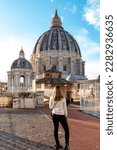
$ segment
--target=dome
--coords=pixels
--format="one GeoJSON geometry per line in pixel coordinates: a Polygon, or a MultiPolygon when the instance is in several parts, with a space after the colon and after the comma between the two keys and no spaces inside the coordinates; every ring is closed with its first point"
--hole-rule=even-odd
{"type": "Polygon", "coordinates": [[[57,11],[56,9],[55,15],[52,19],[51,24],[51,28],[47,31],[42,34],[37,41],[34,48],[33,53],[39,52],[40,51],[57,50],[65,50],[73,52],[76,52],[80,54],[81,55],[80,49],[78,44],[76,40],[74,38],[69,32],[65,31],[63,27],[62,26],[61,20],[59,16],[58,15],[57,11]]]}
{"type": "Polygon", "coordinates": [[[26,69],[31,69],[32,71],[32,66],[30,62],[29,61],[25,59],[24,54],[24,50],[23,52],[22,48],[19,54],[19,58],[14,61],[11,66],[11,69],[14,69],[19,68],[17,69],[21,68],[26,69]]]}

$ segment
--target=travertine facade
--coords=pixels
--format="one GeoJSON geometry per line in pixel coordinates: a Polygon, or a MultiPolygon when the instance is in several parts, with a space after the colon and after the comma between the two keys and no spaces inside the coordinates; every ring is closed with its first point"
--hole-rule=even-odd
{"type": "Polygon", "coordinates": [[[57,13],[57,11],[56,9],[55,15],[52,19],[51,24],[51,28],[47,31],[42,34],[37,41],[34,48],[31,58],[31,62],[34,72],[36,72],[36,76],[37,78],[41,78],[42,77],[41,75],[44,71],[49,69],[53,66],[58,70],[62,72],[62,76],[65,78],[71,74],[75,75],[77,78],[78,79],[80,75],[80,79],[85,79],[85,63],[82,59],[82,58],[79,46],[78,44],[72,35],[66,31],[64,29],[62,26],[61,20],[57,13]]]}
{"type": "Polygon", "coordinates": [[[30,89],[34,91],[38,90],[36,89],[32,89],[32,80],[35,79],[43,78],[43,73],[48,70],[52,68],[52,66],[57,70],[61,72],[62,74],[62,78],[67,78],[69,81],[69,76],[71,75],[76,80],[81,79],[79,80],[86,79],[85,74],[85,63],[82,59],[81,52],[79,46],[77,42],[71,34],[64,30],[62,26],[61,20],[56,9],[55,15],[52,19],[50,29],[42,34],[37,41],[34,47],[33,54],[32,52],[31,58],[31,62],[25,59],[24,52],[22,48],[19,54],[19,58],[15,60],[11,66],[11,70],[8,73],[8,91],[13,93],[26,91],[30,89]]]}
{"type": "Polygon", "coordinates": [[[19,54],[19,58],[14,61],[11,66],[11,70],[9,71],[8,72],[8,91],[14,93],[18,92],[25,91],[29,90],[32,86],[33,72],[31,63],[27,60],[26,61],[24,54],[24,50],[23,52],[22,48],[19,54]]]}

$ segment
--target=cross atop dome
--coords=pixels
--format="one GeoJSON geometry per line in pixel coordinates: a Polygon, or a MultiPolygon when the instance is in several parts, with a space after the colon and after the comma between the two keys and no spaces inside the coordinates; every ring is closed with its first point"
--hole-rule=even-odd
{"type": "Polygon", "coordinates": [[[56,8],[55,11],[55,16],[58,17],[58,13],[56,8]]]}
{"type": "Polygon", "coordinates": [[[52,19],[51,23],[51,27],[57,27],[55,26],[59,27],[57,26],[62,27],[62,23],[60,17],[58,15],[57,9],[55,9],[55,14],[53,18],[52,19]]]}

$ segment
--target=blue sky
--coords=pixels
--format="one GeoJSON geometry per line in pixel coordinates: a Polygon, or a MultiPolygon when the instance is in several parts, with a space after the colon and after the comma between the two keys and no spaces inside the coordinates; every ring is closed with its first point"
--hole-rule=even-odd
{"type": "Polygon", "coordinates": [[[86,61],[85,68],[85,73],[88,78],[96,78],[100,74],[99,69],[100,41],[99,18],[100,14],[99,13],[99,0],[0,0],[0,80],[7,81],[7,71],[10,71],[10,68],[13,61],[19,57],[19,52],[22,46],[25,53],[25,58],[29,60],[33,50],[35,44],[37,40],[42,33],[46,31],[50,28],[50,23],[56,9],[58,10],[58,14],[61,18],[64,29],[74,36],[78,43],[81,50],[83,60],[86,61]]]}

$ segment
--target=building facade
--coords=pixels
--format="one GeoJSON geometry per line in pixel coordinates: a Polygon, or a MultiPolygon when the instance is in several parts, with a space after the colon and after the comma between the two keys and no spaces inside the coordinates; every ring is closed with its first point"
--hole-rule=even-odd
{"type": "Polygon", "coordinates": [[[51,25],[50,29],[42,34],[38,39],[34,47],[34,49],[31,58],[31,62],[32,66],[37,78],[42,78],[42,76],[41,76],[44,71],[48,70],[53,66],[58,70],[62,72],[62,74],[63,78],[67,78],[70,74],[73,74],[76,78],[77,80],[80,76],[80,79],[85,79],[85,63],[82,59],[81,52],[79,46],[77,42],[74,38],[69,32],[65,31],[63,27],[62,28],[62,23],[60,17],[58,16],[57,9],[55,12],[55,16],[52,18],[51,25]]]}
{"type": "Polygon", "coordinates": [[[78,87],[80,99],[80,109],[85,112],[89,114],[91,114],[98,117],[100,116],[100,79],[98,78],[94,80],[86,80],[78,81],[78,87]]]}
{"type": "Polygon", "coordinates": [[[9,71],[8,72],[8,91],[14,93],[18,92],[25,91],[29,90],[32,86],[33,75],[33,71],[31,63],[27,60],[25,59],[25,55],[23,49],[21,49],[19,53],[19,58],[14,61],[11,66],[11,70],[9,71]]]}
{"type": "MultiPolygon", "coordinates": [[[[43,78],[43,75],[45,71],[50,70],[53,68],[61,73],[62,78],[66,79],[71,82],[77,81],[78,80],[82,80],[86,79],[85,74],[85,61],[82,60],[82,57],[80,49],[78,44],[74,37],[68,32],[63,28],[61,20],[62,19],[58,16],[57,9],[54,16],[51,21],[51,25],[49,30],[44,32],[38,39],[34,47],[31,57],[30,62],[29,61],[25,59],[25,55],[23,49],[19,52],[19,58],[14,61],[11,66],[11,70],[9,71],[8,72],[8,92],[10,92],[14,93],[27,91],[31,90],[36,92],[37,90],[36,88],[35,90],[36,84],[36,80],[39,79],[43,78]]],[[[44,91],[44,95],[47,95],[46,91],[45,93],[44,91]]]]}

